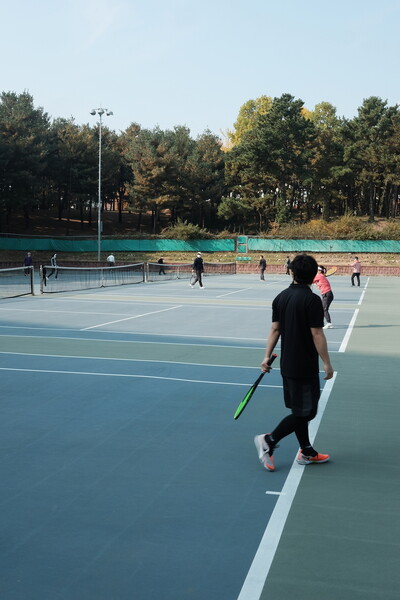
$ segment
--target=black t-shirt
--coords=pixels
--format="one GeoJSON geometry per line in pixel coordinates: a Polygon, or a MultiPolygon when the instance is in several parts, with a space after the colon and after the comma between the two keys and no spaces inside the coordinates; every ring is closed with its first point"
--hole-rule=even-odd
{"type": "Polygon", "coordinates": [[[259,263],[259,267],[263,269],[265,269],[267,265],[266,260],[264,259],[260,259],[259,263]]]}
{"type": "Polygon", "coordinates": [[[272,321],[280,323],[281,341],[281,372],[283,376],[294,378],[311,378],[317,375],[319,371],[318,353],[315,347],[310,328],[323,328],[324,318],[322,303],[320,297],[313,293],[308,285],[293,283],[275,298],[272,305],[272,321]]]}
{"type": "Polygon", "coordinates": [[[196,257],[193,264],[193,268],[196,272],[197,271],[203,272],[203,259],[200,257],[196,257]]]}

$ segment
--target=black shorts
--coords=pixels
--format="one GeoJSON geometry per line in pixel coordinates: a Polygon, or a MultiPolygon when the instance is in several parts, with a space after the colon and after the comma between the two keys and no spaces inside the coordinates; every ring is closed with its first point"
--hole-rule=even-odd
{"type": "Polygon", "coordinates": [[[295,416],[306,417],[310,420],[316,417],[320,395],[320,386],[319,375],[311,379],[297,379],[285,377],[283,375],[284,401],[286,407],[290,409],[295,416]]]}

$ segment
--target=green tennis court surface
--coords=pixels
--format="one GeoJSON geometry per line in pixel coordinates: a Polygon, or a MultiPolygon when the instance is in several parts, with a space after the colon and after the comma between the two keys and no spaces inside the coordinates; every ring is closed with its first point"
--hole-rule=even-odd
{"type": "Polygon", "coordinates": [[[237,405],[258,374],[270,322],[272,297],[288,284],[289,278],[271,275],[263,285],[255,275],[205,278],[205,290],[190,289],[186,280],[4,300],[0,301],[0,365],[2,384],[0,431],[2,483],[1,553],[2,597],[15,600],[54,598],[88,600],[174,599],[217,600],[273,598],[319,599],[394,598],[400,582],[396,567],[399,535],[397,466],[396,459],[398,407],[393,393],[399,352],[395,332],[400,320],[395,305],[400,285],[396,278],[371,278],[366,289],[350,288],[348,278],[332,277],[335,299],[330,311],[336,328],[326,332],[337,376],[333,385],[325,389],[316,446],[332,454],[332,463],[304,468],[293,464],[297,448],[294,439],[283,440],[276,454],[277,471],[268,474],[259,465],[252,436],[265,431],[285,414],[278,368],[265,377],[239,421],[232,420],[237,405]]]}

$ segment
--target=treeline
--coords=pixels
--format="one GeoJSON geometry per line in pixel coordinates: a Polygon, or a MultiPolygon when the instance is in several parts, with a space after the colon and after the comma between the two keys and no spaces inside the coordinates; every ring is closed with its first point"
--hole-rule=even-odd
{"type": "MultiPolygon", "coordinates": [[[[305,223],[317,217],[325,221],[345,215],[376,217],[394,218],[398,215],[400,172],[400,110],[377,97],[367,98],[359,108],[357,116],[350,120],[337,116],[335,107],[326,102],[318,104],[313,111],[307,110],[300,99],[284,93],[280,98],[261,97],[242,106],[233,130],[226,133],[224,142],[208,130],[193,140],[187,127],[177,126],[172,130],[144,129],[134,122],[124,132],[116,133],[102,123],[102,205],[104,210],[118,210],[120,223],[123,228],[123,213],[126,208],[138,214],[138,230],[141,215],[152,212],[152,232],[160,232],[159,214],[168,214],[170,227],[185,222],[213,232],[224,229],[232,232],[267,233],[272,224],[305,223]]],[[[57,211],[58,219],[68,219],[72,211],[78,211],[82,223],[94,224],[98,197],[98,161],[99,125],[77,125],[73,119],[51,119],[42,107],[35,107],[30,93],[3,92],[0,97],[0,231],[11,231],[13,215],[23,215],[28,229],[31,215],[39,211],[57,211]]]]}

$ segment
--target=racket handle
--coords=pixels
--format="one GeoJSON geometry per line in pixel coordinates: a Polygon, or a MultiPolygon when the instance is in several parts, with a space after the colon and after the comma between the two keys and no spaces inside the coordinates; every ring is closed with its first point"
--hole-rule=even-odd
{"type": "Polygon", "coordinates": [[[271,366],[275,359],[277,358],[277,353],[276,355],[275,353],[271,355],[270,358],[267,363],[269,365],[267,366],[271,366]]]}

